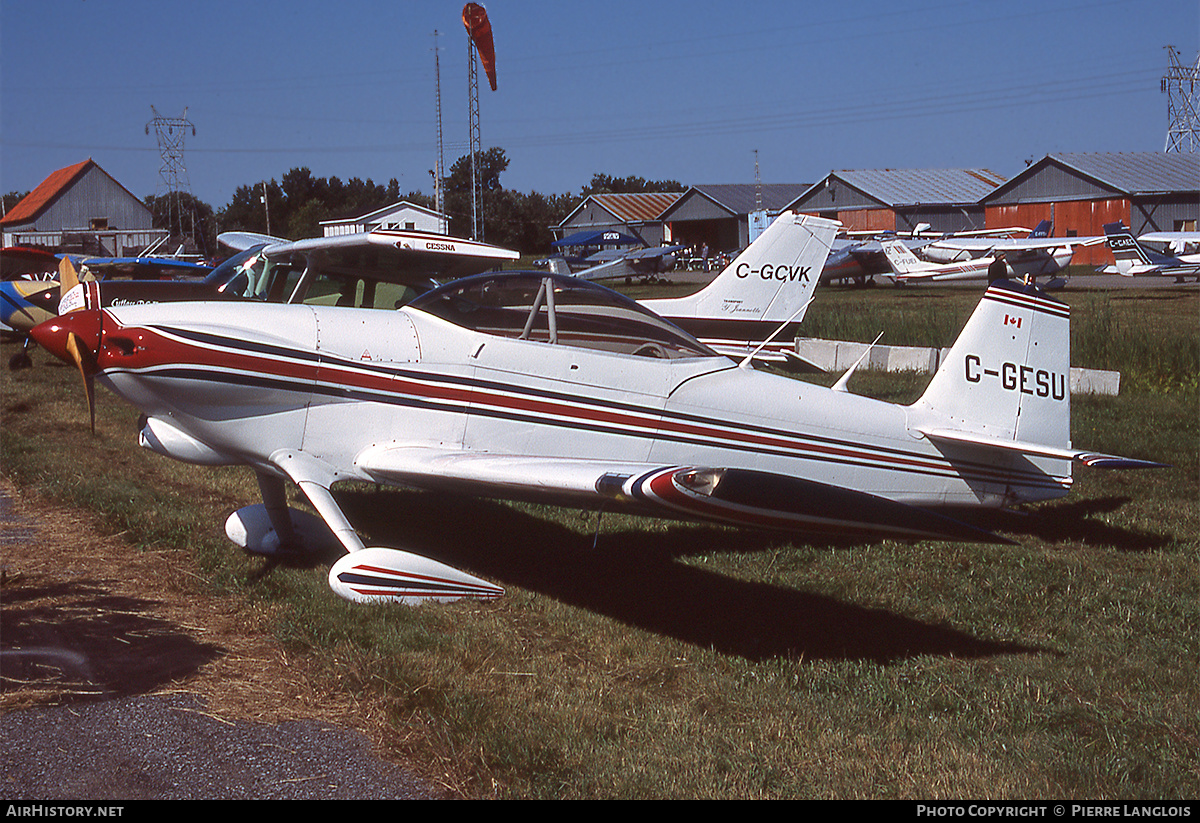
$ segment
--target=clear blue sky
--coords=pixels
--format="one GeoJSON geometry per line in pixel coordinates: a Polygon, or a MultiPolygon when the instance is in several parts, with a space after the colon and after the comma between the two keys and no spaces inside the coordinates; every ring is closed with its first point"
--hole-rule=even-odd
{"type": "MultiPolygon", "coordinates": [[[[673,2],[495,0],[485,3],[494,29],[499,90],[481,84],[481,144],[505,148],[511,163],[501,182],[509,190],[575,193],[597,172],[696,183],[753,182],[756,149],[764,183],[813,183],[832,169],[985,167],[1010,177],[1032,160],[1055,151],[1162,151],[1167,131],[1167,96],[1159,91],[1171,44],[1191,66],[1200,47],[1200,5],[1195,0],[859,1],[673,2]]],[[[0,0],[0,191],[28,191],[53,170],[92,157],[140,198],[157,191],[160,160],[155,136],[144,132],[153,115],[186,116],[197,128],[184,153],[192,192],[219,209],[237,189],[305,165],[317,176],[358,177],[429,193],[436,152],[434,30],[438,30],[446,165],[467,152],[467,40],[460,18],[463,2],[215,0],[0,0]]]]}

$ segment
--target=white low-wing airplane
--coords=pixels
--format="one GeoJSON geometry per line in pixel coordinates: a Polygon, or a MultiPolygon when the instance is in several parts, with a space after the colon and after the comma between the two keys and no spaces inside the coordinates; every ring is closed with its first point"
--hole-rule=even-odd
{"type": "Polygon", "coordinates": [[[931,262],[947,263],[968,261],[975,258],[1004,254],[1009,273],[1013,278],[1038,277],[1053,275],[1070,265],[1076,247],[1103,244],[1104,237],[1051,237],[1052,223],[1043,220],[1026,238],[947,237],[922,245],[920,255],[931,262]]]}
{"type": "Polygon", "coordinates": [[[500,586],[426,557],[392,547],[366,547],[330,492],[336,482],[353,480],[647,513],[807,534],[978,541],[999,538],[930,509],[952,506],[996,507],[1066,495],[1074,461],[1110,468],[1157,465],[1073,449],[1069,435],[1069,308],[1038,290],[1002,281],[991,286],[921,399],[903,407],[736,364],[635,302],[595,284],[545,273],[486,273],[446,284],[393,311],[251,302],[150,304],[72,311],[35,327],[36,341],[143,411],[139,442],[158,453],[194,464],[250,466],[258,476],[264,502],[231,514],[226,533],[248,551],[267,554],[339,546],[346,552],[329,570],[330,587],[349,600],[412,602],[500,596],[500,586]],[[287,507],[287,482],[297,484],[320,518],[287,507]]]}
{"type": "Polygon", "coordinates": [[[987,279],[989,267],[997,258],[993,255],[951,263],[933,263],[919,259],[905,243],[898,239],[882,241],[883,252],[892,270],[894,280],[901,283],[928,281],[972,280],[987,279]]]}
{"type": "Polygon", "coordinates": [[[1126,276],[1145,276],[1150,275],[1176,278],[1176,282],[1183,282],[1186,277],[1195,277],[1200,281],[1200,253],[1165,255],[1144,248],[1140,241],[1146,237],[1150,237],[1186,248],[1187,233],[1157,233],[1153,235],[1143,235],[1135,240],[1129,229],[1119,222],[1104,225],[1108,246],[1114,257],[1115,264],[1099,268],[1102,273],[1114,273],[1126,276]]]}

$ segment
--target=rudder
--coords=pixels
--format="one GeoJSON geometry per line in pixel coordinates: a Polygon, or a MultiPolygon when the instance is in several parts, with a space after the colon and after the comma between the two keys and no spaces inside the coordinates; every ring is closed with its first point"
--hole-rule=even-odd
{"type": "Polygon", "coordinates": [[[706,287],[693,295],[681,298],[642,300],[641,304],[667,318],[702,318],[727,320],[755,320],[776,323],[799,320],[813,295],[840,223],[815,216],[786,212],[780,216],[706,287]]]}
{"type": "Polygon", "coordinates": [[[1070,356],[1069,307],[1034,286],[1001,279],[990,286],[914,409],[942,427],[973,433],[997,440],[1039,444],[1056,448],[1070,447],[1070,356]]]}

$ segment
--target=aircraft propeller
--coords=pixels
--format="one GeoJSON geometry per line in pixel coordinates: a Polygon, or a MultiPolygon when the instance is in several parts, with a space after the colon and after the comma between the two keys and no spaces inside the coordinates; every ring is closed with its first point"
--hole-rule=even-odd
{"type": "MultiPolygon", "coordinates": [[[[46,340],[34,332],[43,327],[35,327],[31,334],[43,348],[76,365],[83,381],[89,410],[91,433],[95,435],[95,392],[94,377],[98,370],[96,352],[99,348],[101,325],[100,312],[87,312],[96,319],[68,318],[60,314],[61,322],[49,321],[42,326],[52,326],[45,335],[46,340]]],[[[64,305],[64,297],[80,283],[76,269],[68,257],[62,257],[59,268],[60,292],[60,305],[64,305]]],[[[67,314],[85,308],[81,305],[69,310],[67,314]]]]}

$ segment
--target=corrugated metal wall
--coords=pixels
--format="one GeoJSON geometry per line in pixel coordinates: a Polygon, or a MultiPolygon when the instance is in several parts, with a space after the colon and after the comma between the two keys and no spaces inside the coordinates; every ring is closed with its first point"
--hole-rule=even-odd
{"type": "MultiPolygon", "coordinates": [[[[1055,202],[1017,203],[1005,205],[989,206],[986,211],[986,227],[992,229],[1013,226],[1035,227],[1041,220],[1052,220],[1054,237],[1077,236],[1103,236],[1103,224],[1120,221],[1129,226],[1130,204],[1126,198],[1103,198],[1092,200],[1071,200],[1055,202]]],[[[1112,255],[1104,244],[1077,249],[1072,260],[1073,265],[1105,266],[1113,262],[1112,255]]]]}
{"type": "Polygon", "coordinates": [[[39,216],[34,224],[39,231],[57,231],[67,228],[88,228],[96,218],[106,220],[109,229],[148,229],[152,227],[152,218],[149,209],[98,167],[93,166],[39,216]]]}
{"type": "MultiPolygon", "coordinates": [[[[880,208],[838,211],[835,218],[843,224],[845,231],[895,231],[897,223],[895,211],[880,208]]],[[[821,212],[821,216],[829,216],[830,212],[821,212]]]]}

